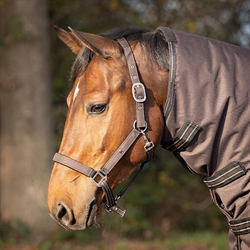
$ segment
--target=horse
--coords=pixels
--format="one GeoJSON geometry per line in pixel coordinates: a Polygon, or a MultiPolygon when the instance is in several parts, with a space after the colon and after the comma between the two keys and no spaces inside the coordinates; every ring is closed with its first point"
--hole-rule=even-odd
{"type": "Polygon", "coordinates": [[[77,55],[71,70],[71,78],[74,84],[67,98],[68,112],[59,152],[54,155],[54,164],[49,184],[48,197],[48,205],[51,217],[63,227],[72,230],[83,230],[98,223],[102,213],[102,202],[107,210],[123,217],[126,210],[118,205],[118,200],[125,192],[134,179],[114,197],[113,190],[134,172],[137,166],[141,164],[140,171],[146,162],[151,160],[155,150],[159,145],[172,152],[186,169],[201,177],[209,189],[214,202],[227,217],[229,226],[229,244],[231,249],[250,249],[250,181],[250,151],[250,108],[249,104],[250,96],[250,53],[247,49],[216,40],[163,27],[159,27],[154,31],[138,28],[121,28],[98,35],[75,30],[69,27],[69,32],[55,26],[58,37],[77,55]]]}

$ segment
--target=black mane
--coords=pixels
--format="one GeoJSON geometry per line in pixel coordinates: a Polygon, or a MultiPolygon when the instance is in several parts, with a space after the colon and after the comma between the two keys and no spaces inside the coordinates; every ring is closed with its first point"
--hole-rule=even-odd
{"type": "MultiPolygon", "coordinates": [[[[159,68],[167,71],[169,67],[168,62],[168,46],[161,32],[153,32],[146,29],[138,28],[119,28],[100,34],[101,36],[109,38],[113,40],[123,37],[129,42],[137,42],[144,45],[149,53],[150,59],[156,62],[159,68]]],[[[88,49],[84,47],[77,56],[73,64],[71,71],[71,80],[74,81],[77,77],[83,73],[94,55],[94,53],[88,49]]]]}

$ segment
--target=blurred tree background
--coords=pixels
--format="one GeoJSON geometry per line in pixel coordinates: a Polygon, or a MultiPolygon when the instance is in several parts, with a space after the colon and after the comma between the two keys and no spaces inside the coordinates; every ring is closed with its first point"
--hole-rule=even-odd
{"type": "MultiPolygon", "coordinates": [[[[66,98],[73,84],[68,81],[70,68],[75,57],[71,51],[58,39],[53,28],[54,24],[67,30],[67,26],[86,32],[99,33],[118,27],[136,26],[153,29],[159,26],[167,26],[171,28],[198,34],[210,37],[249,48],[250,44],[250,0],[184,0],[50,0],[0,0],[0,13],[7,13],[7,7],[17,2],[24,7],[22,12],[15,12],[15,8],[9,8],[9,15],[1,14],[0,63],[2,72],[7,69],[10,75],[17,70],[9,60],[3,60],[8,52],[24,42],[22,28],[26,22],[35,23],[34,15],[43,15],[37,25],[38,32],[41,40],[45,39],[50,45],[50,51],[46,44],[36,56],[49,53],[51,58],[44,62],[47,66],[45,74],[50,74],[43,79],[47,88],[46,96],[38,87],[41,83],[37,82],[36,75],[33,69],[37,63],[43,63],[33,59],[26,69],[31,81],[26,81],[25,85],[30,86],[43,96],[43,103],[37,105],[46,105],[52,101],[52,105],[42,111],[41,122],[43,117],[52,116],[53,126],[50,118],[45,126],[49,126],[45,137],[49,135],[53,143],[54,151],[48,146],[46,150],[39,144],[37,139],[33,141],[34,149],[29,149],[32,154],[41,154],[41,150],[46,153],[45,158],[50,157],[57,149],[60,143],[67,111],[66,98]],[[27,17],[30,3],[36,3],[28,20],[18,17],[19,14],[27,17]],[[40,14],[41,9],[46,10],[46,14],[40,14]],[[53,128],[54,138],[51,132],[53,128]],[[46,27],[41,26],[42,22],[46,27]]],[[[126,237],[138,237],[149,240],[158,237],[166,238],[173,231],[194,231],[210,229],[217,232],[227,231],[227,223],[226,219],[213,204],[207,189],[200,179],[184,170],[171,154],[159,148],[154,159],[142,173],[121,201],[128,211],[123,219],[118,218],[114,215],[105,215],[100,229],[94,234],[110,232],[126,237]]],[[[27,208],[22,202],[18,203],[18,196],[20,200],[26,194],[22,192],[24,185],[29,191],[31,186],[35,189],[41,189],[47,192],[48,178],[43,183],[39,183],[39,172],[32,177],[32,182],[22,182],[14,172],[17,167],[26,174],[27,169],[37,171],[33,161],[23,162],[17,166],[13,166],[1,184],[1,201],[10,199],[14,192],[21,191],[10,204],[21,211],[27,208]],[[18,180],[19,185],[17,190],[10,189],[8,197],[3,197],[5,189],[18,180]]],[[[1,224],[5,224],[5,230],[1,231],[6,233],[6,225],[13,224],[13,220],[20,220],[31,232],[34,226],[28,217],[32,215],[39,218],[38,214],[45,213],[42,206],[21,216],[4,216],[6,208],[14,213],[14,209],[1,206],[1,224]]],[[[2,139],[7,132],[11,138],[13,132],[3,129],[3,119],[9,117],[5,110],[11,98],[9,91],[6,91],[6,74],[1,74],[1,147],[7,147],[2,139]]],[[[47,177],[50,173],[53,162],[44,161],[44,166],[40,167],[47,177]]],[[[5,156],[1,158],[1,169],[13,163],[16,159],[6,165],[5,156]]],[[[19,154],[25,151],[26,145],[23,141],[22,146],[18,148],[19,154]]],[[[33,130],[28,128],[28,137],[34,137],[33,130]]],[[[14,127],[17,135],[24,132],[18,127],[14,127]]],[[[15,112],[22,113],[18,108],[23,106],[19,104],[14,108],[15,112]]],[[[12,120],[7,122],[15,123],[18,116],[13,115],[12,120]]],[[[26,199],[25,203],[30,205],[35,199],[26,199]]],[[[31,49],[36,44],[30,41],[28,45],[31,49]]],[[[54,231],[54,226],[47,226],[48,231],[54,231]]],[[[32,114],[36,114],[36,107],[34,103],[32,114]]],[[[21,101],[27,103],[28,96],[21,101]]],[[[68,233],[69,237],[73,237],[73,233],[68,233]]],[[[3,180],[3,172],[1,172],[1,180],[3,180]]],[[[29,49],[25,48],[26,53],[29,53],[29,49]]],[[[27,127],[30,120],[26,119],[27,127]]],[[[8,112],[14,112],[11,108],[8,112]]],[[[14,126],[9,126],[11,130],[14,126]]],[[[17,58],[12,59],[16,62],[17,58]]],[[[50,145],[48,141],[46,145],[50,145]]]]}

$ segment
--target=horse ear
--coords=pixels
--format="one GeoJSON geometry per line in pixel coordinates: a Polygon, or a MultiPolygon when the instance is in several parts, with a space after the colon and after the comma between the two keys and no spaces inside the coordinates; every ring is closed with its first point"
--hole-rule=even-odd
{"type": "Polygon", "coordinates": [[[81,32],[73,29],[69,27],[72,36],[73,35],[78,40],[80,40],[83,45],[84,46],[93,51],[94,53],[99,55],[106,59],[109,57],[114,57],[118,55],[122,52],[118,42],[115,41],[101,36],[89,33],[81,32]]]}
{"type": "Polygon", "coordinates": [[[55,28],[57,34],[60,39],[61,40],[71,49],[73,53],[78,54],[84,45],[82,41],[76,37],[70,32],[66,32],[66,31],[60,28],[55,26],[54,28],[55,28]]]}

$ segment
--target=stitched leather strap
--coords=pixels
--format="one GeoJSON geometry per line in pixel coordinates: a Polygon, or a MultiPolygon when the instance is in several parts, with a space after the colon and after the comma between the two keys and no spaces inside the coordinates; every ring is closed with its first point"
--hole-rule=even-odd
{"type": "Polygon", "coordinates": [[[140,133],[137,129],[133,129],[127,137],[118,148],[114,153],[104,165],[101,169],[107,174],[111,172],[111,171],[117,163],[123,156],[136,140],[140,135],[140,133]]]}
{"type": "Polygon", "coordinates": [[[63,165],[79,172],[83,174],[88,177],[92,176],[95,171],[95,170],[73,159],[59,153],[55,153],[54,158],[53,156],[53,161],[59,163],[63,165]]]}

